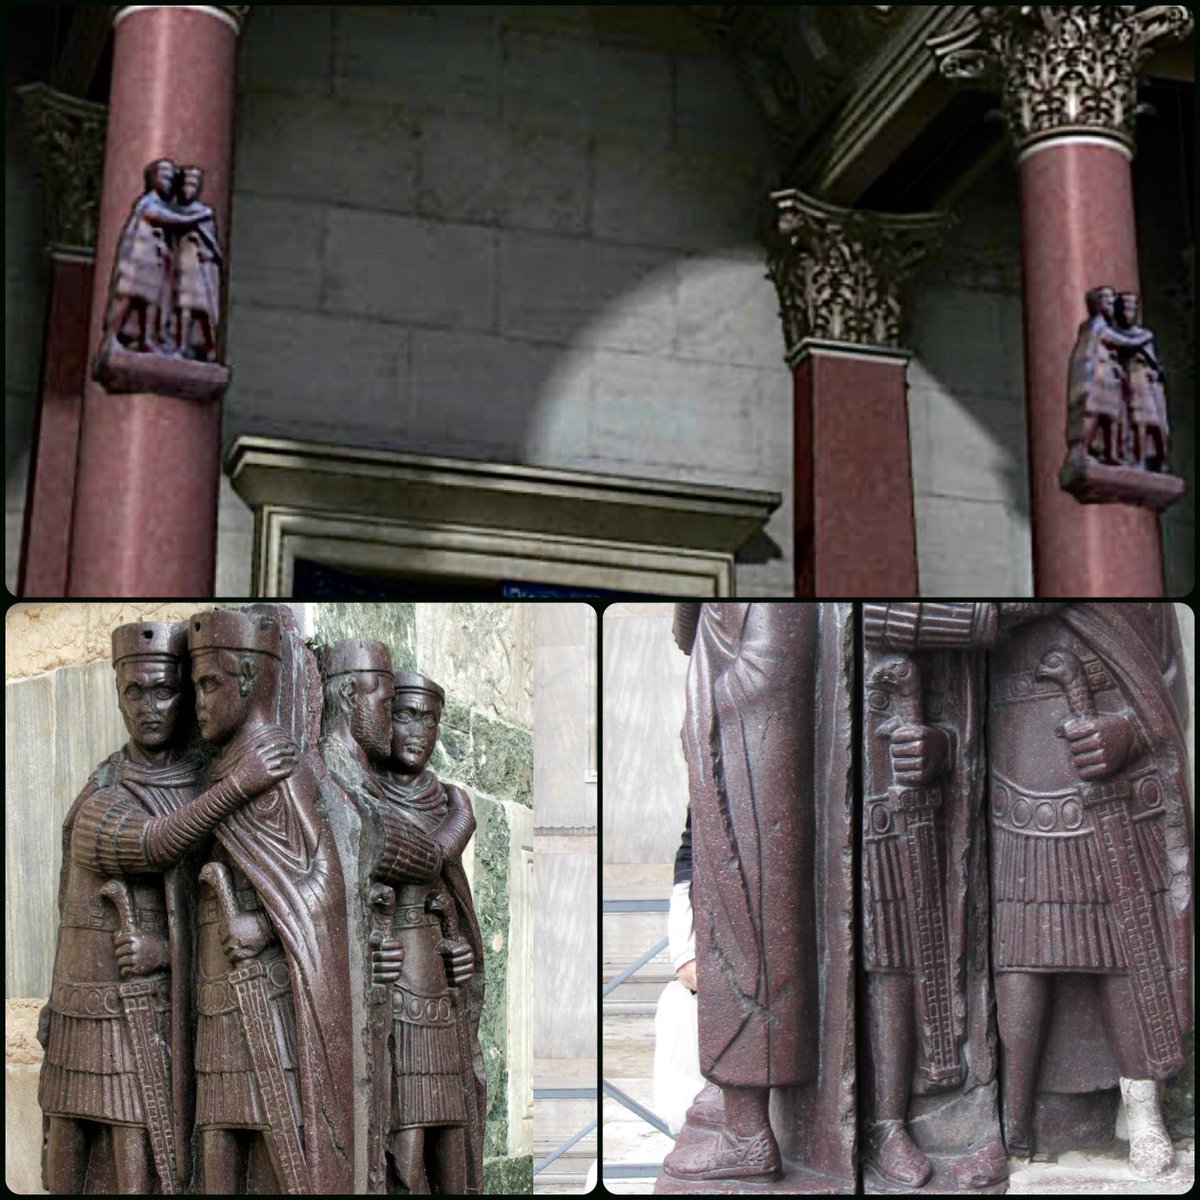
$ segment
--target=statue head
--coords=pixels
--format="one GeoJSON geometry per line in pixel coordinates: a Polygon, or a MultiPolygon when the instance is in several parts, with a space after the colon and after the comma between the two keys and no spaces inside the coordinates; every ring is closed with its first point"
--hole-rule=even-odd
{"type": "Polygon", "coordinates": [[[427,765],[437,741],[439,721],[445,698],[443,689],[425,676],[409,672],[396,672],[393,705],[391,755],[394,764],[405,774],[419,774],[427,765]]]}
{"type": "Polygon", "coordinates": [[[1110,285],[1105,285],[1089,291],[1086,295],[1086,301],[1089,317],[1103,316],[1110,321],[1114,318],[1117,293],[1115,288],[1110,285]]]}
{"type": "Polygon", "coordinates": [[[324,687],[323,732],[328,736],[350,738],[361,747],[369,762],[378,763],[389,755],[392,743],[392,705],[394,690],[391,658],[387,646],[377,641],[351,639],[320,649],[319,658],[324,687]]]}
{"type": "Polygon", "coordinates": [[[151,751],[161,750],[172,743],[180,730],[186,697],[184,664],[187,656],[187,635],[183,625],[150,622],[121,625],[112,632],[112,661],[115,670],[120,711],[131,739],[138,747],[151,751]]]}
{"type": "Polygon", "coordinates": [[[173,198],[177,185],[179,169],[171,159],[161,158],[147,165],[144,171],[145,192],[155,191],[161,199],[168,201],[173,198]]]}
{"type": "Polygon", "coordinates": [[[281,636],[278,621],[269,615],[227,609],[200,613],[188,621],[188,647],[191,653],[197,723],[204,741],[217,745],[226,743],[245,723],[269,723],[275,719],[281,652],[281,636]]]}
{"type": "Polygon", "coordinates": [[[197,200],[202,189],[203,179],[203,172],[201,168],[194,166],[184,166],[179,173],[178,184],[180,199],[183,204],[188,205],[197,200]]]}
{"type": "Polygon", "coordinates": [[[1117,325],[1123,329],[1129,329],[1138,328],[1140,321],[1140,297],[1134,292],[1121,292],[1116,299],[1115,312],[1117,325]]]}

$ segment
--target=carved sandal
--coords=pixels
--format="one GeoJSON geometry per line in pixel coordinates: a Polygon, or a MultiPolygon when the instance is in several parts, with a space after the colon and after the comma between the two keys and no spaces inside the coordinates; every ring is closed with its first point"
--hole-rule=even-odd
{"type": "Polygon", "coordinates": [[[768,1129],[750,1137],[741,1137],[725,1126],[710,1139],[675,1149],[664,1162],[664,1168],[669,1175],[683,1182],[696,1182],[735,1179],[774,1178],[782,1172],[781,1156],[773,1135],[768,1129]]]}
{"type": "Polygon", "coordinates": [[[877,1121],[868,1127],[865,1140],[869,1160],[881,1176],[891,1182],[907,1187],[916,1188],[924,1186],[933,1175],[933,1165],[924,1153],[915,1145],[902,1121],[877,1121]]]}

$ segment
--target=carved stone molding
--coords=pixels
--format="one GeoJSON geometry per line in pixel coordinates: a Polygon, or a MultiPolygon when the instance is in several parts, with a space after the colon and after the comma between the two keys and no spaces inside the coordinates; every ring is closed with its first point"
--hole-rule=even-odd
{"type": "Polygon", "coordinates": [[[54,252],[93,255],[98,224],[107,119],[107,107],[59,92],[39,82],[18,89],[23,101],[26,130],[39,155],[44,187],[44,208],[47,246],[54,252]]]}
{"type": "Polygon", "coordinates": [[[813,340],[871,347],[900,347],[903,309],[901,291],[906,275],[940,238],[950,219],[942,214],[890,215],[833,207],[793,189],[772,195],[778,210],[778,234],[769,249],[769,274],[779,293],[789,363],[795,363],[805,342],[813,340]]]}
{"type": "Polygon", "coordinates": [[[1076,6],[976,6],[975,21],[963,31],[929,42],[943,74],[949,79],[979,82],[1001,91],[1003,115],[1020,152],[1049,137],[1075,133],[1107,137],[1133,150],[1139,107],[1137,97],[1139,72],[1157,43],[1186,37],[1195,25],[1185,6],[1163,5],[1140,9],[1136,6],[1084,5],[1076,6]]]}
{"type": "Polygon", "coordinates": [[[831,6],[741,5],[682,5],[691,18],[719,41],[732,56],[771,127],[784,145],[793,146],[817,128],[844,91],[858,64],[878,47],[900,11],[894,6],[843,5],[831,6]]]}

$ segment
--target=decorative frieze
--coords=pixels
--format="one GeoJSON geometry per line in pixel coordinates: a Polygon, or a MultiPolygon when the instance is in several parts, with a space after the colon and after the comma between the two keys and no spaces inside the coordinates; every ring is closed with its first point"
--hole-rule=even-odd
{"type": "Polygon", "coordinates": [[[1076,6],[976,6],[975,21],[964,30],[929,42],[946,78],[983,83],[1001,91],[1003,115],[1020,152],[1047,138],[1071,134],[1107,137],[1132,150],[1139,107],[1137,96],[1139,71],[1157,43],[1187,37],[1195,22],[1185,6],[1080,5],[1076,6]]]}
{"type": "Polygon", "coordinates": [[[769,274],[779,293],[789,362],[795,362],[806,340],[876,347],[900,347],[903,309],[901,291],[905,276],[938,239],[949,221],[943,214],[890,215],[833,207],[793,189],[772,195],[778,211],[778,236],[770,247],[769,274]]]}
{"type": "Polygon", "coordinates": [[[92,257],[98,224],[107,119],[107,107],[56,91],[41,82],[18,89],[23,101],[26,130],[39,155],[44,187],[45,236],[48,247],[55,253],[92,257]]]}

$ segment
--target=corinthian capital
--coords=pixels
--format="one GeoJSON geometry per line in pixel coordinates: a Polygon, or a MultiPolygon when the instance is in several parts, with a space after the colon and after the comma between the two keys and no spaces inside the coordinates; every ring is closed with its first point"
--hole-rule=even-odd
{"type": "Polygon", "coordinates": [[[103,171],[107,117],[107,108],[57,91],[40,82],[17,89],[23,101],[26,130],[39,155],[44,188],[45,236],[51,250],[88,254],[94,253],[103,171]]]}
{"type": "Polygon", "coordinates": [[[1193,18],[1185,6],[1166,5],[1140,9],[1136,6],[1084,5],[1076,6],[976,6],[974,23],[964,30],[929,43],[946,78],[982,82],[1001,91],[1002,110],[1019,151],[1047,138],[1073,133],[1107,137],[1133,149],[1139,72],[1157,43],[1187,36],[1193,27],[1193,18]]]}
{"type": "Polygon", "coordinates": [[[942,213],[897,216],[833,207],[793,189],[772,195],[778,211],[778,237],[772,240],[769,259],[770,276],[779,292],[789,362],[794,363],[807,340],[875,347],[899,347],[903,312],[901,290],[906,275],[934,244],[949,222],[942,213]]]}
{"type": "MultiPolygon", "coordinates": [[[[240,33],[249,17],[251,6],[234,6],[218,5],[216,6],[201,6],[208,8],[212,12],[221,14],[234,25],[235,29],[240,33]]],[[[153,6],[111,6],[112,18],[115,24],[126,12],[135,11],[139,8],[153,6]]],[[[173,7],[168,4],[159,7],[173,7]]]]}

